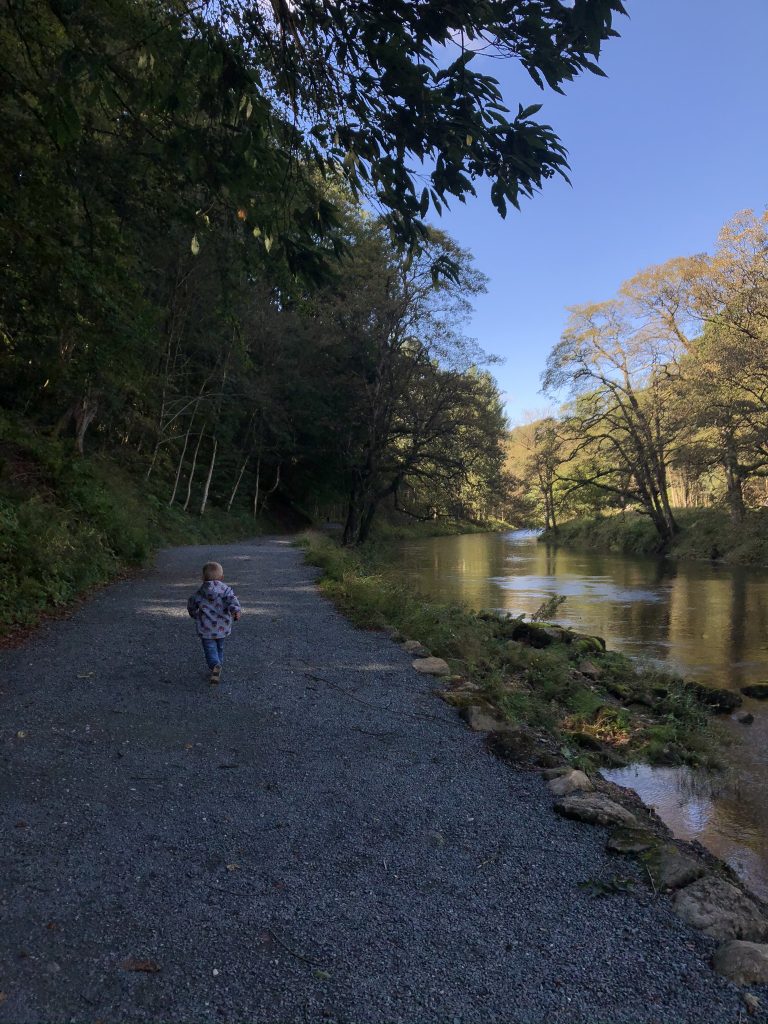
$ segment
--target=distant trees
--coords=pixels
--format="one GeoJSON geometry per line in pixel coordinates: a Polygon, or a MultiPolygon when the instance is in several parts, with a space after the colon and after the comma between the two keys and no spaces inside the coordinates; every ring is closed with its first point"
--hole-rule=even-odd
{"type": "Polygon", "coordinates": [[[669,541],[678,529],[670,493],[673,481],[682,481],[683,501],[695,488],[697,502],[705,485],[709,501],[724,503],[736,519],[744,515],[752,483],[768,478],[768,212],[758,216],[747,210],[724,225],[713,254],[674,259],[643,271],[624,284],[615,300],[572,308],[564,334],[550,355],[542,382],[550,396],[570,396],[556,425],[568,458],[557,470],[558,478],[583,491],[596,489],[614,497],[620,507],[634,506],[650,516],[663,543],[669,541]]]}

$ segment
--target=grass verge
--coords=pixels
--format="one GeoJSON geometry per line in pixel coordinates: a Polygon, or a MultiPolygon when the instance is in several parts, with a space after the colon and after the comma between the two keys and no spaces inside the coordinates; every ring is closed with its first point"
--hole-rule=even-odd
{"type": "Polygon", "coordinates": [[[733,564],[768,565],[768,508],[750,512],[740,521],[734,521],[723,509],[676,509],[675,514],[681,530],[670,547],[664,548],[649,518],[636,512],[571,520],[559,526],[557,532],[548,531],[541,535],[541,541],[552,544],[632,555],[663,555],[675,558],[714,559],[733,564]]]}
{"type": "Polygon", "coordinates": [[[448,662],[454,674],[442,696],[457,707],[478,705],[506,721],[530,727],[556,745],[563,756],[577,766],[589,771],[601,764],[621,764],[639,760],[654,763],[717,766],[720,738],[712,724],[707,692],[671,675],[639,668],[620,653],[605,651],[603,641],[554,626],[427,600],[405,586],[388,565],[380,547],[372,546],[354,551],[343,549],[328,537],[309,532],[300,538],[308,562],[322,569],[321,588],[357,626],[376,629],[394,627],[402,637],[416,639],[448,662]]]}

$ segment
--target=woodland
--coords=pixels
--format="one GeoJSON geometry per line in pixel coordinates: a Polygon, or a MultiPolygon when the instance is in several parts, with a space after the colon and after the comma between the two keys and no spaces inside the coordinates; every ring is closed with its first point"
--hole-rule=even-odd
{"type": "Polygon", "coordinates": [[[623,284],[614,298],[573,307],[561,339],[551,351],[543,377],[544,391],[559,404],[552,415],[534,416],[511,432],[506,469],[514,476],[517,499],[529,517],[542,519],[550,531],[572,517],[635,511],[648,518],[659,545],[669,545],[681,532],[680,509],[725,509],[735,528],[744,530],[749,514],[765,507],[768,497],[768,212],[743,210],[721,228],[711,253],[676,258],[641,271],[623,284]]]}
{"type": "Polygon", "coordinates": [[[622,8],[618,0],[578,0],[570,7],[551,0],[362,3],[331,0],[186,2],[182,0],[7,0],[0,13],[0,96],[4,141],[0,154],[0,551],[7,575],[29,576],[31,604],[57,601],[128,561],[144,558],[157,542],[195,537],[213,515],[229,515],[241,534],[265,515],[340,520],[348,546],[364,541],[381,507],[415,520],[449,516],[480,521],[502,513],[509,483],[504,471],[506,424],[489,357],[465,332],[472,299],[486,286],[471,257],[432,223],[449,204],[488,197],[501,217],[568,169],[565,146],[537,113],[506,98],[478,55],[517,64],[542,88],[560,92],[580,73],[602,74],[596,62],[622,8]]]}

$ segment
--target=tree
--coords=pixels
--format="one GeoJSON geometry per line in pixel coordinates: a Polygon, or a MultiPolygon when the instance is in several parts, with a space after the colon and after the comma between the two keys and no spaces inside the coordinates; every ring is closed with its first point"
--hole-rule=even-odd
{"type": "Polygon", "coordinates": [[[502,216],[524,196],[533,194],[547,178],[567,172],[565,150],[551,128],[534,120],[540,104],[510,114],[495,77],[475,68],[483,55],[519,63],[537,84],[559,92],[583,70],[602,75],[597,63],[603,43],[615,34],[614,17],[625,13],[620,0],[578,0],[568,5],[552,0],[497,0],[491,4],[464,0],[450,4],[399,0],[382,5],[351,0],[272,0],[271,5],[234,0],[224,0],[220,8],[219,25],[232,25],[282,112],[302,127],[303,141],[320,169],[339,168],[356,194],[372,190],[397,236],[411,244],[425,236],[422,220],[431,208],[439,212],[446,203],[475,194],[475,181],[488,179],[493,203],[502,216]]]}
{"type": "Polygon", "coordinates": [[[669,501],[667,465],[680,427],[673,417],[673,385],[667,370],[671,363],[669,342],[628,318],[625,305],[616,301],[573,307],[564,335],[550,355],[543,378],[544,389],[551,395],[566,387],[574,400],[564,425],[573,442],[573,457],[581,455],[573,481],[579,486],[590,485],[619,496],[623,501],[636,501],[653,522],[663,543],[669,542],[679,529],[669,501]]]}

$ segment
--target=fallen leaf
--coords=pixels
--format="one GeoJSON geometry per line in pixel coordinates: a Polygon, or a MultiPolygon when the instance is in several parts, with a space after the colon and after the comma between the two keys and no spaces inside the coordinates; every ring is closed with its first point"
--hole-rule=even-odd
{"type": "Polygon", "coordinates": [[[184,749],[189,750],[193,749],[193,746],[195,746],[191,743],[186,743],[184,749]]]}
{"type": "Polygon", "coordinates": [[[85,673],[76,675],[78,679],[84,679],[92,677],[96,674],[92,671],[85,673]]]}
{"type": "Polygon", "coordinates": [[[52,921],[47,923],[46,928],[49,930],[57,930],[60,926],[55,922],[52,921]]]}
{"type": "Polygon", "coordinates": [[[15,822],[15,827],[20,829],[27,828],[28,826],[27,822],[22,820],[15,822]]]}
{"type": "Polygon", "coordinates": [[[159,965],[153,961],[149,960],[141,960],[129,958],[122,963],[123,969],[128,971],[148,973],[158,973],[161,969],[159,965]]]}
{"type": "Polygon", "coordinates": [[[16,734],[16,738],[22,739],[26,738],[27,734],[28,733],[24,730],[19,730],[16,734]]]}
{"type": "Polygon", "coordinates": [[[329,972],[323,970],[317,969],[313,971],[313,975],[317,980],[324,981],[330,980],[331,976],[329,972]]]}
{"type": "Polygon", "coordinates": [[[7,1000],[7,993],[4,992],[0,992],[0,1004],[1,1004],[7,1000]]]}
{"type": "Polygon", "coordinates": [[[236,871],[240,869],[240,865],[236,863],[231,863],[226,865],[226,869],[231,872],[232,872],[236,871]]]}

